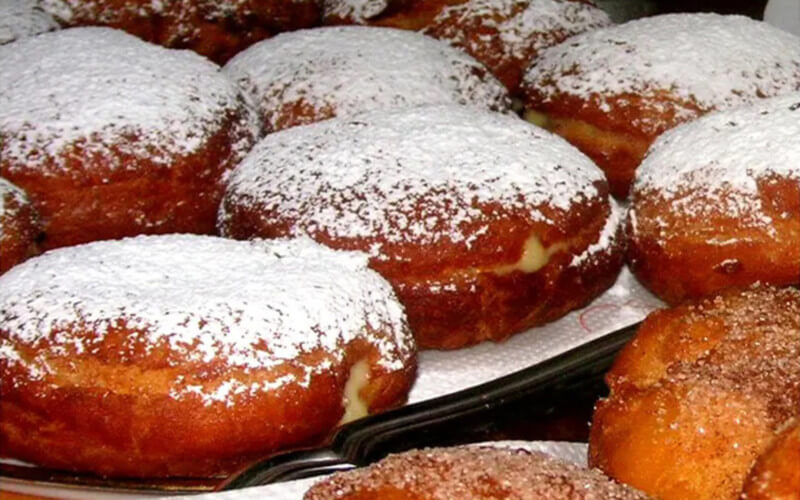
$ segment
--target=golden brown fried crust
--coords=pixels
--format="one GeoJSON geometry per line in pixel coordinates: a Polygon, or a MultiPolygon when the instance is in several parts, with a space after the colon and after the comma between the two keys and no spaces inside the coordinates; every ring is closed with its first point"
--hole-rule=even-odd
{"type": "MultiPolygon", "coordinates": [[[[166,363],[171,356],[163,345],[120,354],[118,347],[134,332],[122,327],[110,332],[94,352],[72,353],[67,356],[51,355],[47,362],[53,372],[34,380],[17,365],[0,359],[0,448],[3,454],[53,468],[120,477],[206,477],[228,473],[247,462],[284,448],[316,443],[335,427],[343,413],[343,392],[353,364],[363,359],[369,363],[370,380],[360,393],[372,413],[403,403],[414,376],[414,362],[402,370],[390,372],[378,365],[379,354],[358,340],[342,347],[347,353],[342,363],[333,362],[329,371],[312,375],[306,385],[302,365],[310,359],[330,356],[322,351],[311,351],[277,367],[246,371],[218,359],[207,362],[166,363]],[[246,392],[225,401],[205,402],[198,397],[169,395],[169,384],[178,375],[210,392],[222,382],[233,379],[246,383],[294,374],[294,380],[270,391],[246,392]]],[[[39,347],[15,346],[23,357],[33,357],[39,347]]],[[[0,337],[9,337],[8,332],[0,331],[0,337]]]]}
{"type": "Polygon", "coordinates": [[[6,210],[0,217],[0,274],[1,274],[30,257],[39,254],[38,240],[41,234],[41,227],[38,214],[30,202],[22,203],[17,199],[9,195],[5,201],[6,210]]]}
{"type": "Polygon", "coordinates": [[[233,125],[242,121],[239,113],[232,113],[216,132],[195,153],[177,158],[168,166],[161,165],[148,158],[136,157],[124,152],[124,148],[112,149],[112,156],[106,157],[92,151],[84,152],[84,144],[74,144],[65,161],[65,174],[57,176],[49,175],[32,168],[16,169],[0,157],[0,173],[27,192],[40,215],[45,236],[41,244],[43,250],[100,240],[143,234],[185,233],[214,234],[217,208],[223,192],[222,178],[224,173],[234,167],[238,154],[234,154],[234,145],[243,137],[232,137],[242,129],[233,125]],[[112,168],[111,165],[135,165],[137,168],[112,168]]]}
{"type": "Polygon", "coordinates": [[[544,114],[547,118],[545,127],[563,137],[592,159],[604,172],[609,182],[611,194],[620,199],[626,199],[637,168],[652,142],[663,132],[687,120],[687,116],[698,117],[704,113],[695,103],[679,100],[665,92],[661,92],[647,96],[628,94],[606,97],[604,101],[596,97],[588,99],[561,93],[546,97],[538,88],[523,82],[521,89],[526,110],[544,114]]]}
{"type": "Polygon", "coordinates": [[[153,8],[154,3],[149,0],[63,0],[67,4],[72,5],[72,17],[59,20],[69,27],[99,25],[120,29],[144,39],[167,47],[191,49],[222,65],[237,53],[256,42],[283,31],[314,27],[319,23],[321,15],[319,2],[315,0],[253,0],[241,2],[231,2],[229,7],[223,7],[221,2],[188,0],[166,2],[163,9],[153,8]]]}
{"type": "Polygon", "coordinates": [[[777,431],[800,412],[800,293],[795,289],[761,288],[742,292],[730,291],[722,295],[651,314],[643,324],[635,339],[623,349],[606,378],[612,394],[597,404],[590,434],[590,464],[598,467],[614,478],[661,499],[737,499],[754,461],[769,445],[777,431]]]}
{"type": "Polygon", "coordinates": [[[794,422],[776,438],[768,451],[761,455],[749,476],[745,485],[743,498],[750,500],[800,500],[800,423],[794,422]]]}
{"type": "MultiPolygon", "coordinates": [[[[794,179],[773,178],[758,180],[759,196],[763,212],[772,220],[768,226],[745,227],[739,218],[721,209],[702,218],[674,208],[656,193],[644,192],[636,196],[632,201],[634,215],[627,222],[630,239],[627,252],[627,257],[631,270],[654,293],[672,305],[685,299],[706,296],[729,287],[743,287],[756,282],[778,285],[800,284],[800,185],[794,179]]],[[[713,209],[715,203],[709,200],[705,205],[713,209]]]]}
{"type": "MultiPolygon", "coordinates": [[[[609,202],[595,199],[573,207],[569,213],[560,213],[548,207],[539,207],[547,219],[559,222],[554,225],[536,221],[523,212],[501,216],[504,208],[485,206],[482,210],[496,215],[486,231],[467,251],[462,244],[443,239],[433,245],[422,245],[409,242],[391,243],[380,237],[343,239],[319,232],[310,235],[318,241],[333,248],[369,252],[374,245],[381,244],[381,257],[371,258],[370,266],[391,283],[404,306],[418,345],[423,348],[454,349],[487,340],[500,341],[513,334],[558,318],[569,311],[583,306],[614,283],[622,265],[623,251],[619,237],[614,244],[577,265],[571,265],[572,260],[597,241],[609,216],[609,202]],[[534,272],[497,272],[498,268],[519,262],[526,241],[534,234],[545,248],[563,248],[553,254],[545,266],[534,272]]],[[[221,222],[224,234],[237,239],[257,237],[273,238],[289,236],[293,222],[254,203],[236,203],[223,200],[228,217],[221,222]]],[[[602,185],[599,199],[606,200],[606,188],[602,185]]],[[[486,222],[474,221],[475,230],[486,222]]],[[[467,226],[461,228],[469,235],[467,226]]]]}

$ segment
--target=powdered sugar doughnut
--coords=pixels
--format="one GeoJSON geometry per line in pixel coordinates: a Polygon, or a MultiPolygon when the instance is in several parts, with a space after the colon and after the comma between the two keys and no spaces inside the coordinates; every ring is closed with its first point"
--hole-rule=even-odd
{"type": "Polygon", "coordinates": [[[318,23],[321,15],[319,0],[245,0],[227,1],[205,0],[176,0],[162,1],[140,0],[39,0],[40,4],[66,26],[79,26],[98,25],[121,29],[148,41],[172,48],[186,48],[191,49],[219,63],[223,63],[251,44],[282,31],[311,27],[318,23]]]}
{"type": "Polygon", "coordinates": [[[554,45],[573,35],[598,28],[609,26],[611,22],[606,13],[592,4],[583,0],[470,0],[443,9],[431,23],[424,29],[424,33],[442,40],[462,49],[483,63],[513,92],[517,91],[525,70],[543,49],[554,45]]]}
{"type": "Polygon", "coordinates": [[[758,21],[739,16],[724,16],[713,14],[675,14],[640,19],[617,26],[578,35],[541,53],[540,58],[527,72],[523,86],[529,118],[562,135],[590,156],[606,172],[613,193],[620,198],[627,194],[634,172],[652,141],[664,131],[680,123],[694,119],[707,112],[753,103],[760,98],[789,93],[800,88],[800,38],[758,21]]]}
{"type": "Polygon", "coordinates": [[[99,242],[56,250],[19,265],[0,278],[0,448],[8,455],[47,466],[119,476],[194,476],[221,473],[263,454],[324,436],[337,422],[396,405],[404,399],[415,370],[414,345],[402,309],[388,284],[367,267],[366,255],[329,250],[308,240],[242,242],[200,235],[164,235],[99,242]]]}
{"type": "Polygon", "coordinates": [[[800,165],[800,96],[796,93],[763,101],[756,105],[712,114],[664,134],[653,146],[640,167],[633,190],[628,222],[630,239],[628,252],[631,269],[642,282],[668,302],[675,303],[686,297],[697,297],[731,286],[743,286],[755,282],[783,285],[800,283],[800,165]]]}
{"type": "Polygon", "coordinates": [[[21,189],[0,177],[0,274],[38,252],[37,240],[41,232],[38,215],[25,194],[21,189]]]}
{"type": "Polygon", "coordinates": [[[542,49],[556,44],[572,35],[611,24],[609,17],[601,10],[586,0],[437,0],[426,1],[381,0],[325,0],[325,22],[329,24],[355,23],[415,30],[444,41],[466,52],[485,65],[512,93],[516,92],[525,69],[542,49]]]}
{"type": "Polygon", "coordinates": [[[56,21],[51,16],[40,9],[34,0],[3,0],[0,4],[0,45],[11,42],[17,39],[49,31],[58,28],[56,21]]]}
{"type": "Polygon", "coordinates": [[[611,390],[610,396],[597,404],[591,427],[588,461],[614,478],[661,499],[733,500],[740,499],[745,480],[755,461],[772,443],[776,433],[800,415],[800,291],[790,287],[784,289],[766,288],[732,291],[651,314],[644,322],[633,341],[622,350],[606,378],[611,390]]]}
{"type": "Polygon", "coordinates": [[[188,51],[172,51],[148,44],[120,31],[103,28],[76,28],[40,35],[0,47],[0,174],[27,191],[42,217],[46,236],[43,245],[48,248],[141,233],[186,232],[212,233],[225,172],[243,157],[258,134],[257,119],[244,102],[235,85],[219,72],[219,67],[188,51]]]}
{"type": "Polygon", "coordinates": [[[429,106],[396,111],[376,112],[299,127],[267,136],[233,172],[220,209],[219,227],[222,234],[236,238],[269,237],[304,234],[335,248],[369,251],[372,266],[391,282],[405,306],[419,346],[433,348],[454,348],[490,339],[499,340],[537,324],[552,320],[587,302],[612,284],[622,264],[616,206],[609,201],[603,175],[588,159],[560,138],[512,117],[459,106],[429,106]]]}
{"type": "Polygon", "coordinates": [[[514,448],[499,448],[487,446],[460,446],[458,447],[421,449],[392,455],[368,467],[337,473],[312,487],[304,496],[306,500],[358,499],[362,500],[411,498],[420,499],[451,499],[455,498],[492,499],[604,500],[647,499],[645,495],[627,486],[615,483],[598,471],[585,469],[548,456],[544,453],[514,448]]]}
{"type": "Polygon", "coordinates": [[[494,110],[505,110],[508,105],[506,90],[477,61],[453,48],[420,34],[385,28],[351,26],[323,28],[286,33],[252,46],[229,62],[223,69],[257,105],[266,128],[276,130],[317,121],[336,116],[351,116],[356,113],[378,109],[392,109],[417,105],[455,103],[472,105],[494,110]]]}

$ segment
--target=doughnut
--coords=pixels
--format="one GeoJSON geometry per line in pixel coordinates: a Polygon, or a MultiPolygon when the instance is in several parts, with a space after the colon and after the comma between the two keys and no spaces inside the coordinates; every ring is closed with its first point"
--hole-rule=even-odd
{"type": "Polygon", "coordinates": [[[640,167],[631,195],[631,206],[627,222],[629,238],[628,257],[630,267],[639,280],[660,297],[673,305],[683,299],[707,295],[727,287],[743,287],[755,282],[779,285],[800,284],[800,113],[800,92],[764,100],[755,105],[715,113],[669,131],[655,143],[640,167]]]}
{"type": "Polygon", "coordinates": [[[176,0],[162,1],[140,0],[39,0],[43,8],[57,18],[63,25],[72,27],[98,25],[124,30],[147,41],[171,48],[182,48],[191,49],[221,64],[251,44],[282,31],[312,27],[320,21],[321,12],[318,0],[248,0],[226,1],[204,0],[176,0]]]}
{"type": "Polygon", "coordinates": [[[395,454],[367,467],[337,473],[315,484],[304,496],[304,500],[358,499],[362,500],[443,499],[464,498],[473,499],[577,500],[584,499],[603,500],[644,499],[648,497],[630,487],[616,483],[596,470],[590,470],[551,457],[541,452],[522,449],[485,446],[460,446],[447,448],[431,448],[395,454]]]}
{"type": "Polygon", "coordinates": [[[20,189],[4,179],[0,177],[0,274],[28,258],[38,253],[37,239],[41,233],[38,215],[24,192],[20,189]]]}
{"type": "Polygon", "coordinates": [[[326,0],[324,7],[324,21],[329,24],[355,23],[415,30],[444,41],[466,52],[482,63],[513,93],[517,91],[525,69],[542,49],[554,45],[575,34],[610,25],[610,17],[588,0],[420,0],[414,1],[326,0]]]}
{"type": "Polygon", "coordinates": [[[743,498],[750,500],[767,500],[776,499],[795,500],[800,498],[800,447],[800,423],[796,421],[777,437],[768,451],[761,455],[749,475],[744,490],[743,498]]]}
{"type": "Polygon", "coordinates": [[[609,199],[602,173],[582,154],[560,138],[514,117],[462,106],[446,105],[367,113],[351,118],[338,118],[267,135],[232,173],[219,210],[219,234],[238,239],[305,235],[334,248],[365,251],[371,256],[370,265],[391,283],[406,310],[419,346],[449,350],[487,340],[502,340],[512,334],[557,318],[571,310],[585,305],[614,282],[623,262],[618,207],[609,199]]]}
{"type": "Polygon", "coordinates": [[[506,110],[509,104],[506,90],[479,62],[446,44],[417,33],[385,28],[346,26],[322,28],[285,33],[258,43],[238,55],[224,67],[224,72],[239,84],[242,90],[256,105],[266,130],[277,130],[327,119],[336,116],[351,116],[360,112],[382,109],[392,109],[425,104],[467,104],[498,111],[506,110]]]}
{"type": "Polygon", "coordinates": [[[58,23],[48,14],[39,8],[35,0],[4,0],[0,5],[0,46],[20,38],[31,36],[58,28],[58,23]]]}
{"type": "Polygon", "coordinates": [[[73,28],[26,38],[0,48],[0,174],[27,192],[41,216],[45,235],[43,249],[146,233],[190,232],[214,233],[216,213],[226,173],[246,154],[259,132],[257,116],[247,105],[234,84],[219,72],[219,67],[192,52],[163,49],[111,28],[73,28]]]}
{"type": "Polygon", "coordinates": [[[623,349],[606,377],[611,396],[598,402],[592,421],[589,443],[589,463],[615,478],[659,499],[738,499],[749,471],[758,457],[768,448],[776,433],[800,414],[800,291],[794,288],[761,287],[726,291],[717,295],[656,312],[647,317],[632,342],[623,349]]]}
{"type": "Polygon", "coordinates": [[[415,346],[401,307],[387,282],[368,268],[365,254],[329,250],[307,239],[243,242],[202,235],[157,235],[98,242],[58,249],[26,261],[0,277],[0,449],[8,456],[53,468],[125,477],[209,476],[229,472],[246,462],[276,450],[317,440],[340,423],[402,403],[415,372],[415,346]]]}
{"type": "Polygon", "coordinates": [[[543,49],[555,45],[576,34],[611,25],[610,19],[606,13],[591,3],[584,0],[469,0],[463,3],[446,8],[424,29],[424,33],[449,43],[464,50],[481,62],[513,93],[517,92],[525,70],[543,49]]]}
{"type": "Polygon", "coordinates": [[[693,120],[705,113],[752,103],[761,98],[785,94],[800,89],[800,38],[765,23],[744,17],[713,14],[670,14],[639,19],[616,26],[583,33],[542,51],[527,71],[521,85],[526,118],[561,135],[593,159],[607,175],[612,193],[619,198],[627,196],[636,169],[653,140],[666,130],[678,124],[693,120]]]}

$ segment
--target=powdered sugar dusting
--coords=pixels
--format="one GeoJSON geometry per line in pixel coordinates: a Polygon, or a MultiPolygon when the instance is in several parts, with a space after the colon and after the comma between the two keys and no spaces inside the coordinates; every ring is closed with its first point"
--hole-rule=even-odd
{"type": "Polygon", "coordinates": [[[620,236],[620,225],[623,209],[615,200],[610,199],[611,212],[596,242],[592,243],[583,253],[574,256],[569,265],[575,267],[579,266],[597,256],[603,255],[607,255],[610,248],[617,244],[620,236]]]}
{"type": "MultiPolygon", "coordinates": [[[[41,168],[45,161],[56,170],[64,169],[64,157],[68,156],[76,144],[86,145],[86,154],[102,154],[113,158],[111,150],[144,158],[159,164],[170,164],[175,156],[193,153],[244,105],[235,85],[222,75],[216,65],[191,52],[170,50],[149,44],[120,31],[104,28],[76,28],[45,34],[0,47],[0,139],[0,156],[9,161],[11,169],[41,168]]],[[[250,135],[257,134],[257,124],[252,121],[241,126],[250,129],[250,135]]],[[[133,167],[121,164],[108,167],[121,169],[133,167]]],[[[242,150],[246,145],[242,143],[235,147],[242,150]]]]}
{"type": "Polygon", "coordinates": [[[355,113],[377,109],[389,109],[425,104],[455,103],[500,110],[508,106],[506,89],[474,59],[444,43],[417,33],[395,29],[358,26],[322,28],[285,33],[258,43],[239,54],[226,65],[224,70],[257,104],[267,123],[277,128],[277,117],[282,105],[301,100],[314,109],[333,109],[337,116],[351,116],[355,113]]]}
{"type": "Polygon", "coordinates": [[[652,147],[639,168],[633,190],[634,208],[631,215],[635,218],[635,199],[651,196],[655,193],[669,201],[674,210],[701,218],[708,212],[724,211],[745,225],[769,226],[771,219],[764,211],[759,195],[758,182],[773,176],[800,181],[800,92],[788,95],[764,100],[755,105],[710,114],[694,122],[680,126],[662,135],[652,147]]]}
{"type": "MultiPolygon", "coordinates": [[[[19,207],[28,203],[27,197],[23,190],[6,180],[7,179],[0,178],[0,220],[5,217],[14,217],[16,212],[15,207],[19,207]]],[[[0,223],[0,237],[2,237],[3,231],[3,225],[0,223]]]]}
{"type": "MultiPolygon", "coordinates": [[[[267,390],[291,381],[301,383],[314,373],[326,372],[332,360],[342,360],[345,345],[358,337],[375,346],[381,357],[380,364],[388,369],[401,369],[413,354],[413,343],[402,309],[387,282],[366,267],[367,257],[361,253],[332,251],[306,239],[244,242],[196,235],[149,236],[101,242],[56,250],[17,266],[0,278],[0,358],[19,363],[14,354],[14,345],[35,346],[47,341],[50,354],[81,352],[91,356],[119,321],[124,321],[132,332],[129,342],[149,347],[166,344],[180,362],[208,363],[223,359],[227,365],[247,370],[268,368],[290,362],[304,373],[303,377],[280,375],[276,379],[246,385],[241,381],[231,379],[204,396],[208,402],[246,391],[267,390]],[[320,349],[328,353],[302,366],[294,360],[298,355],[320,349]],[[94,333],[82,333],[71,325],[84,325],[94,333]]],[[[203,390],[176,379],[172,395],[176,397],[203,390]]]]}
{"type": "Polygon", "coordinates": [[[428,30],[434,30],[437,38],[448,40],[456,45],[468,48],[471,54],[483,52],[482,46],[493,46],[498,36],[502,42],[499,46],[502,52],[501,60],[525,60],[543,48],[550,46],[569,36],[592,29],[609,26],[611,22],[605,11],[586,3],[570,0],[469,0],[469,1],[447,7],[435,18],[428,30]],[[464,23],[470,24],[475,23],[477,31],[485,34],[479,38],[469,38],[463,28],[464,23]]]}
{"type": "Polygon", "coordinates": [[[40,9],[34,0],[1,0],[0,5],[0,45],[22,38],[56,29],[58,25],[52,17],[40,9]]]}
{"type": "Polygon", "coordinates": [[[602,183],[603,175],[592,162],[565,141],[552,134],[516,118],[457,106],[426,106],[398,111],[365,114],[349,119],[335,119],[274,133],[264,138],[232,174],[219,216],[223,232],[228,214],[226,205],[253,204],[293,222],[293,231],[298,233],[323,231],[337,238],[379,237],[388,242],[433,243],[445,238],[468,247],[475,236],[468,231],[482,231],[491,218],[478,205],[498,202],[503,208],[524,210],[533,220],[548,221],[539,208],[544,204],[565,212],[576,203],[599,196],[595,183],[602,183]]]}
{"type": "Polygon", "coordinates": [[[323,0],[323,11],[325,16],[335,17],[361,23],[365,22],[369,19],[378,15],[385,11],[389,5],[389,0],[323,0]]]}
{"type": "MultiPolygon", "coordinates": [[[[651,95],[664,91],[685,102],[693,102],[703,111],[726,108],[750,102],[760,97],[774,96],[800,88],[800,38],[761,22],[740,16],[725,16],[714,14],[673,14],[640,19],[617,26],[580,34],[542,52],[538,62],[533,65],[526,76],[527,85],[536,88],[546,96],[562,93],[600,100],[601,107],[606,98],[629,93],[651,95]]],[[[675,103],[679,118],[689,118],[692,112],[675,103]]]]}

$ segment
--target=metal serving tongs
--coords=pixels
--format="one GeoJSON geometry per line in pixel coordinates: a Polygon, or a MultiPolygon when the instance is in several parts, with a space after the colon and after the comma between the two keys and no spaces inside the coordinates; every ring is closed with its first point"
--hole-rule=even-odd
{"type": "Polygon", "coordinates": [[[633,336],[640,323],[635,323],[557,356],[502,378],[446,396],[407,406],[352,422],[340,428],[319,448],[298,450],[269,457],[255,462],[233,474],[217,487],[217,491],[234,489],[317,476],[366,465],[382,458],[388,454],[415,448],[473,442],[475,437],[492,425],[501,410],[524,401],[527,414],[546,416],[554,412],[560,403],[574,399],[581,394],[590,394],[593,399],[604,390],[602,378],[618,352],[633,336]]]}

